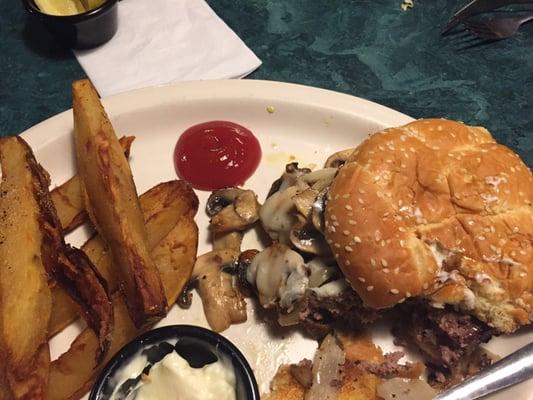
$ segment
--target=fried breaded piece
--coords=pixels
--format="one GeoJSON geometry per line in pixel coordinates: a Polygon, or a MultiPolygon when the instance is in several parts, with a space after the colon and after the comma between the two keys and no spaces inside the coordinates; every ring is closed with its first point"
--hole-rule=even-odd
{"type": "Polygon", "coordinates": [[[260,397],[264,400],[304,400],[305,392],[304,388],[293,376],[290,370],[290,365],[285,364],[280,366],[271,384],[271,392],[268,394],[260,397]]]}

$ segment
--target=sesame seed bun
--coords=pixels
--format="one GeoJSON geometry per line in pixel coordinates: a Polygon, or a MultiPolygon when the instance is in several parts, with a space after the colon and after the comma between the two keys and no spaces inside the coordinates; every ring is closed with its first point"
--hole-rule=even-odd
{"type": "Polygon", "coordinates": [[[329,192],[325,216],[327,240],[341,269],[352,286],[368,306],[379,309],[391,307],[409,297],[419,296],[441,304],[452,304],[484,321],[501,332],[511,332],[531,321],[533,305],[533,209],[533,176],[527,166],[508,148],[497,143],[486,129],[440,119],[417,120],[402,127],[387,129],[371,136],[357,148],[335,178],[329,192]]]}

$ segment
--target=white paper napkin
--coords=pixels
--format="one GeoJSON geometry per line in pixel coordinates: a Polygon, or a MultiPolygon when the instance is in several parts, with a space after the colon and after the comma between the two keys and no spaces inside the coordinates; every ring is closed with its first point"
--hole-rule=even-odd
{"type": "Polygon", "coordinates": [[[101,95],[106,96],[137,88],[165,84],[177,81],[240,78],[258,68],[261,62],[233,31],[217,16],[204,0],[123,0],[118,5],[119,24],[117,33],[109,42],[95,49],[74,52],[81,65],[101,95]]]}

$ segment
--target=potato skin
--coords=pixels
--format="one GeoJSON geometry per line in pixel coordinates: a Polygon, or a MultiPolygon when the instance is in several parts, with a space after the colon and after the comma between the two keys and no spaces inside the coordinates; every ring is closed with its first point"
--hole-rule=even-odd
{"type": "Polygon", "coordinates": [[[39,222],[40,212],[37,193],[40,185],[28,164],[28,158],[33,157],[29,148],[21,138],[15,137],[0,140],[0,161],[2,168],[2,182],[0,188],[0,358],[4,369],[4,378],[14,395],[28,393],[40,399],[39,394],[46,390],[47,381],[46,377],[50,362],[46,362],[48,352],[47,331],[51,310],[51,296],[42,256],[43,231],[39,222]]]}
{"type": "MultiPolygon", "coordinates": [[[[146,224],[148,239],[148,247],[160,273],[167,298],[173,298],[176,290],[181,292],[183,286],[190,278],[192,267],[187,267],[191,253],[193,260],[196,254],[197,240],[191,239],[197,236],[197,228],[192,220],[198,209],[198,199],[189,185],[183,181],[174,180],[158,184],[140,196],[140,204],[146,224]],[[184,259],[174,260],[171,268],[165,268],[161,261],[170,257],[175,258],[180,254],[188,254],[184,259]],[[188,239],[180,241],[181,245],[176,245],[175,235],[188,239]],[[183,217],[189,217],[185,220],[190,222],[182,222],[183,217]],[[181,225],[184,230],[176,231],[181,225]],[[170,244],[162,249],[165,243],[170,244]]],[[[116,270],[113,266],[111,256],[105,243],[97,234],[91,238],[82,246],[82,250],[86,253],[100,274],[105,278],[109,292],[114,293],[118,288],[116,270]]],[[[79,314],[79,309],[60,287],[54,287],[52,291],[53,305],[49,328],[50,337],[55,335],[76,319],[79,314]]]]}
{"type": "Polygon", "coordinates": [[[87,212],[102,237],[110,247],[114,267],[118,270],[119,287],[125,297],[126,304],[135,326],[140,327],[148,325],[163,317],[168,309],[160,277],[148,249],[146,231],[131,170],[111,124],[94,89],[88,80],[73,82],[73,96],[74,130],[79,174],[87,212]]]}
{"type": "MultiPolygon", "coordinates": [[[[79,176],[75,175],[67,181],[53,189],[50,194],[56,209],[57,215],[61,224],[64,233],[68,233],[88,220],[82,195],[79,176]]],[[[122,136],[119,140],[126,157],[129,157],[130,149],[135,137],[133,136],[122,136]]]]}

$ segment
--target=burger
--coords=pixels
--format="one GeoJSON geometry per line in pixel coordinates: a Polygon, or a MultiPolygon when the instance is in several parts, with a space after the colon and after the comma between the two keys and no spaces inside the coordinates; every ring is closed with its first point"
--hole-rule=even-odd
{"type": "Polygon", "coordinates": [[[251,286],[263,307],[276,310],[281,325],[301,324],[314,336],[322,337],[334,328],[356,330],[385,316],[394,319],[392,331],[398,343],[414,345],[425,357],[433,383],[445,386],[477,370],[491,361],[479,351],[479,345],[495,335],[508,334],[531,323],[533,304],[533,174],[514,152],[497,142],[486,129],[443,119],[421,119],[401,127],[386,129],[370,136],[356,148],[336,153],[328,159],[323,169],[312,171],[290,163],[281,178],[275,182],[259,213],[261,222],[271,241],[266,250],[244,252],[241,256],[241,268],[246,283],[251,286]]]}

